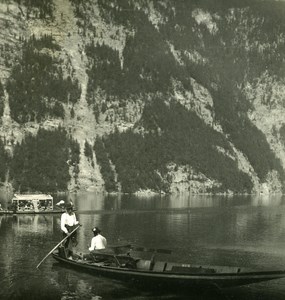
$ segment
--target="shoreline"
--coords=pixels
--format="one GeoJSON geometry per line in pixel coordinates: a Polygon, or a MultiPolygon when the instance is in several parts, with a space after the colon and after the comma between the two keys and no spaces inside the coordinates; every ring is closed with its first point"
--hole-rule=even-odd
{"type": "MultiPolygon", "coordinates": [[[[71,190],[51,192],[45,191],[46,192],[34,191],[29,193],[42,193],[56,195],[78,194],[83,193],[87,193],[94,194],[115,196],[130,195],[138,197],[149,197],[149,198],[158,196],[162,197],[173,196],[185,195],[200,196],[223,196],[227,197],[244,196],[266,196],[279,195],[281,196],[285,194],[279,192],[265,193],[261,192],[257,193],[229,193],[223,192],[225,193],[194,193],[190,191],[174,192],[169,193],[163,192],[157,192],[150,190],[140,190],[136,192],[131,193],[121,192],[109,192],[98,190],[79,189],[77,190],[71,190]]],[[[0,188],[0,193],[13,196],[16,193],[21,194],[20,192],[14,191],[11,186],[3,185],[0,188]]]]}

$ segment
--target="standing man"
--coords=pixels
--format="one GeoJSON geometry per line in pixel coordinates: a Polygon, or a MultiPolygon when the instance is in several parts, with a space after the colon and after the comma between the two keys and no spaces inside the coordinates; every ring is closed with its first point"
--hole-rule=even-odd
{"type": "Polygon", "coordinates": [[[63,213],[61,217],[61,229],[63,233],[63,237],[69,236],[65,242],[64,244],[64,248],[66,257],[71,258],[72,258],[73,251],[73,247],[76,247],[77,243],[77,231],[76,231],[70,235],[70,232],[75,229],[79,222],[77,221],[75,213],[74,213],[72,204],[68,203],[65,208],[67,211],[63,213]]]}

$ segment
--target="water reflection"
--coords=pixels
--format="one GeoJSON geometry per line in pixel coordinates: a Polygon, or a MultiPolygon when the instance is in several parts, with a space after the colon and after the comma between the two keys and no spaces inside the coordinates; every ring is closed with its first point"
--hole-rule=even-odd
{"type": "MultiPolygon", "coordinates": [[[[236,206],[273,206],[284,205],[285,201],[285,196],[281,195],[231,195],[195,195],[187,193],[183,193],[175,195],[157,195],[144,197],[126,194],[118,195],[106,195],[99,193],[80,192],[80,193],[71,194],[53,195],[55,204],[59,200],[71,201],[74,203],[78,212],[88,212],[92,211],[97,212],[115,212],[129,210],[144,210],[148,211],[161,209],[162,210],[181,210],[191,208],[202,208],[223,207],[227,206],[231,207],[236,206]]],[[[4,208],[11,199],[11,195],[8,196],[6,192],[0,189],[0,202],[4,208]]]]}
{"type": "Polygon", "coordinates": [[[282,204],[282,201],[284,201],[284,196],[281,194],[272,195],[266,194],[262,194],[260,195],[252,195],[251,198],[251,204],[254,206],[277,206],[282,204]]]}
{"type": "Polygon", "coordinates": [[[26,232],[28,233],[32,232],[44,235],[48,233],[52,233],[53,231],[53,223],[54,219],[52,215],[18,215],[13,218],[17,221],[13,223],[13,229],[17,231],[18,233],[22,233],[26,232]]]}
{"type": "Polygon", "coordinates": [[[71,200],[79,211],[95,211],[104,209],[104,194],[90,193],[85,192],[87,193],[80,192],[82,193],[73,194],[69,195],[69,200],[71,200]]]}
{"type": "Polygon", "coordinates": [[[250,196],[220,196],[198,195],[185,194],[173,195],[159,195],[144,197],[137,197],[134,195],[125,194],[121,195],[106,195],[82,193],[80,194],[72,195],[70,198],[76,205],[79,212],[90,211],[102,211],[117,212],[121,210],[144,210],[148,211],[161,209],[162,210],[175,210],[193,208],[216,207],[246,205],[250,202],[250,196]],[[82,199],[79,202],[78,199],[82,199]]]}
{"type": "Polygon", "coordinates": [[[7,207],[8,201],[12,199],[12,195],[9,191],[2,187],[1,189],[0,187],[0,203],[2,207],[3,210],[8,208],[7,207]]]}

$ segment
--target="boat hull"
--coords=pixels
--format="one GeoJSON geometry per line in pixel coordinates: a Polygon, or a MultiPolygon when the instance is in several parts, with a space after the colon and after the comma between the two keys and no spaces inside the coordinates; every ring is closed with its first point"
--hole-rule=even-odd
{"type": "Polygon", "coordinates": [[[149,286],[163,286],[167,288],[184,289],[188,289],[215,286],[220,288],[237,286],[249,284],[281,278],[285,277],[285,271],[269,271],[257,272],[241,273],[233,274],[235,273],[195,274],[189,274],[166,272],[144,271],[125,268],[113,267],[108,267],[85,262],[80,260],[78,261],[60,257],[57,253],[53,253],[53,257],[58,261],[76,269],[85,271],[97,276],[102,276],[109,277],[128,282],[139,284],[146,284],[149,286]]]}
{"type": "Polygon", "coordinates": [[[63,210],[55,210],[39,211],[17,211],[15,212],[10,210],[6,210],[4,211],[0,211],[0,215],[29,215],[46,214],[57,214],[62,213],[65,211],[63,210]]]}

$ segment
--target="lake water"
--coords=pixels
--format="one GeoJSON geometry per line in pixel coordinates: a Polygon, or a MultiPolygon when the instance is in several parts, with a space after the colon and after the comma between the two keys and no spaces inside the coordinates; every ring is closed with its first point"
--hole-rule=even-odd
{"type": "MultiPolygon", "coordinates": [[[[272,269],[285,269],[285,196],[240,196],[236,197],[180,195],[163,197],[143,198],[128,195],[104,197],[94,193],[80,193],[72,195],[55,196],[55,202],[64,199],[72,200],[77,210],[76,214],[82,226],[78,233],[78,251],[86,251],[92,237],[92,227],[98,226],[110,244],[132,244],[145,247],[169,249],[173,251],[171,258],[164,256],[166,259],[196,264],[238,266],[272,269]]],[[[285,278],[257,284],[222,290],[219,295],[208,292],[180,295],[178,291],[170,294],[161,290],[151,291],[128,285],[115,280],[98,277],[61,266],[51,256],[44,261],[39,270],[35,268],[43,257],[61,240],[60,223],[60,214],[42,215],[0,216],[0,299],[90,299],[94,300],[105,299],[236,299],[285,299],[285,278]]],[[[5,209],[9,197],[2,193],[0,197],[1,204],[5,209]]]]}

